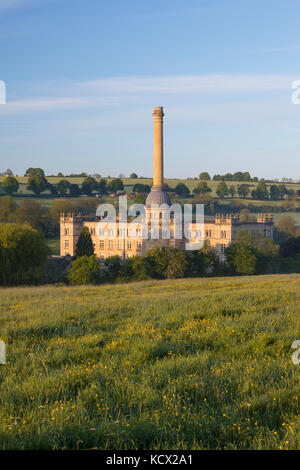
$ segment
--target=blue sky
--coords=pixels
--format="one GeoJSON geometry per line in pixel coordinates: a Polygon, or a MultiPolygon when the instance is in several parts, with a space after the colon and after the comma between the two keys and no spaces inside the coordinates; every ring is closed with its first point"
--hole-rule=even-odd
{"type": "Polygon", "coordinates": [[[10,166],[19,176],[30,166],[43,167],[48,174],[88,171],[108,175],[128,174],[133,171],[141,175],[152,176],[152,106],[165,106],[165,172],[167,177],[186,177],[198,175],[200,171],[208,171],[212,174],[242,170],[261,177],[280,178],[284,176],[300,179],[300,106],[291,102],[291,82],[300,79],[300,0],[262,0],[110,0],[0,0],[0,79],[5,81],[7,89],[7,105],[0,105],[0,172],[10,166]]]}

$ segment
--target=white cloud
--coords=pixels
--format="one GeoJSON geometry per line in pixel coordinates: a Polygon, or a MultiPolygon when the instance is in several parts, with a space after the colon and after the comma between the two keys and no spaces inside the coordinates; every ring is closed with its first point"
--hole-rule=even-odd
{"type": "MultiPolygon", "coordinates": [[[[154,104],[159,101],[163,103],[170,100],[173,94],[175,100],[179,100],[180,94],[184,100],[198,98],[199,102],[208,94],[211,100],[214,96],[219,100],[220,95],[226,96],[230,99],[235,96],[246,97],[255,93],[264,98],[270,93],[284,91],[290,97],[291,82],[297,77],[282,75],[252,75],[205,75],[183,76],[153,77],[116,77],[78,82],[69,80],[44,82],[22,86],[22,98],[9,101],[9,84],[7,84],[7,104],[0,107],[0,115],[24,112],[34,112],[73,109],[86,109],[107,106],[113,106],[130,104],[132,106],[148,101],[154,104]]],[[[15,97],[17,90],[13,90],[15,97]]]]}
{"type": "Polygon", "coordinates": [[[152,92],[175,93],[195,93],[242,92],[255,92],[283,90],[289,89],[293,77],[282,75],[219,75],[216,74],[212,75],[175,76],[161,77],[116,77],[105,79],[92,80],[80,83],[74,83],[73,86],[79,90],[86,91],[95,91],[115,93],[129,93],[152,92]]]}

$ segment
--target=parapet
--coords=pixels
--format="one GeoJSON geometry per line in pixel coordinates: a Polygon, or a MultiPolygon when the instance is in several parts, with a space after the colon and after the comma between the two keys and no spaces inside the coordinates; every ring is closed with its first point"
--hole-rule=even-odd
{"type": "Polygon", "coordinates": [[[74,213],[60,213],[60,223],[82,223],[83,221],[83,219],[81,215],[77,215],[74,213]]]}
{"type": "Polygon", "coordinates": [[[235,224],[240,222],[239,215],[229,214],[222,214],[218,213],[215,217],[215,224],[235,224]]]}
{"type": "Polygon", "coordinates": [[[257,218],[257,222],[259,223],[272,224],[274,223],[273,218],[273,214],[259,214],[257,218]]]}

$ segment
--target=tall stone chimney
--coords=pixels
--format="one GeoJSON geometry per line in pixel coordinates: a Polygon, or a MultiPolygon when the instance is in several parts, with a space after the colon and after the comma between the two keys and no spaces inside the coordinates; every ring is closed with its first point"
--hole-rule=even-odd
{"type": "Polygon", "coordinates": [[[158,189],[163,190],[163,117],[164,115],[162,107],[154,107],[153,113],[154,123],[154,138],[153,161],[153,186],[158,189]]]}
{"type": "Polygon", "coordinates": [[[159,205],[164,204],[171,205],[170,199],[168,193],[164,189],[164,176],[163,153],[163,107],[154,107],[153,113],[154,123],[154,138],[153,161],[153,185],[151,191],[146,200],[146,207],[150,208],[152,204],[159,205]]]}

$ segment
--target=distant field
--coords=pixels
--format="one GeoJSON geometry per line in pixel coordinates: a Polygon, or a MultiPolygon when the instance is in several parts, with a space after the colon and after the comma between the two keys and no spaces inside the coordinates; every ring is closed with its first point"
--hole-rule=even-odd
{"type": "MultiPolygon", "coordinates": [[[[172,179],[166,178],[165,181],[170,187],[175,187],[179,183],[183,183],[192,191],[198,184],[200,180],[188,179],[172,179]]],[[[131,187],[137,183],[152,185],[152,178],[137,178],[139,179],[122,178],[123,184],[126,186],[131,187]]],[[[55,177],[47,177],[48,181],[52,184],[57,184],[60,180],[65,179],[72,183],[81,185],[84,179],[85,178],[81,178],[55,177]]],[[[19,194],[30,194],[31,192],[26,189],[27,181],[28,177],[17,177],[20,184],[19,194]]],[[[207,181],[208,185],[211,187],[212,191],[211,196],[216,197],[216,189],[219,183],[218,181],[207,181]]],[[[300,184],[292,183],[284,183],[288,189],[300,190],[300,184]]],[[[226,183],[228,186],[233,185],[236,187],[241,184],[243,184],[246,182],[233,182],[227,181],[226,183]]],[[[252,191],[258,184],[254,182],[249,182],[250,188],[252,191]]],[[[0,175],[0,183],[6,178],[0,175]]],[[[107,180],[107,182],[111,181],[113,178],[101,178],[103,179],[107,180]]],[[[271,184],[281,184],[279,183],[267,183],[267,186],[271,186],[271,184]]],[[[98,180],[102,179],[97,177],[97,181],[98,180]]],[[[42,194],[47,194],[47,190],[46,192],[42,194]]]]}
{"type": "Polygon", "coordinates": [[[51,251],[51,255],[60,255],[60,239],[59,237],[57,238],[50,238],[46,239],[46,242],[51,251]]]}
{"type": "Polygon", "coordinates": [[[300,275],[269,276],[157,281],[95,287],[49,287],[0,289],[0,313],[1,337],[7,344],[7,365],[0,367],[0,449],[300,449],[299,365],[291,363],[291,343],[300,338],[300,275]]]}

